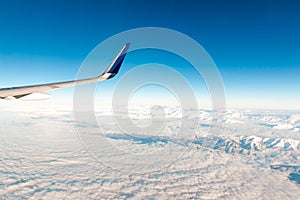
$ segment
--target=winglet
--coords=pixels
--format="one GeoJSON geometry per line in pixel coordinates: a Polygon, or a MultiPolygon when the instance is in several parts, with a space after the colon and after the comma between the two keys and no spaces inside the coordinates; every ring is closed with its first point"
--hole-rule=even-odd
{"type": "Polygon", "coordinates": [[[130,43],[126,43],[128,44],[125,44],[119,53],[115,58],[113,61],[105,71],[104,73],[99,76],[99,78],[104,79],[109,79],[115,76],[118,72],[122,64],[127,53],[127,51],[130,45],[130,43]]]}

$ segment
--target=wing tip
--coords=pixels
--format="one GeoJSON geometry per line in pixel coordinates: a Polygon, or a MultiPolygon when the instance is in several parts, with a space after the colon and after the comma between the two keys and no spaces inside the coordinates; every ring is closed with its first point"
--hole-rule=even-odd
{"type": "Polygon", "coordinates": [[[123,47],[119,53],[118,54],[113,61],[105,71],[100,77],[106,77],[104,78],[109,79],[116,75],[119,71],[124,60],[128,50],[131,44],[130,42],[127,42],[123,47]]]}

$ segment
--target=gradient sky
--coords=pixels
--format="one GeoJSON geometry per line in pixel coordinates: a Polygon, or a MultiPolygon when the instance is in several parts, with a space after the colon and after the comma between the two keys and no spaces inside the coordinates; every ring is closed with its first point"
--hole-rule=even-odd
{"type": "MultiPolygon", "coordinates": [[[[81,63],[93,48],[102,41],[115,34],[129,29],[149,26],[170,28],[181,32],[193,38],[203,46],[214,60],[220,71],[223,78],[229,107],[273,108],[282,109],[300,109],[300,28],[299,1],[272,0],[226,1],[196,1],[192,0],[172,1],[161,1],[157,0],[147,1],[114,0],[110,1],[37,1],[0,0],[0,87],[6,87],[51,82],[74,79],[81,63]]],[[[53,92],[58,96],[64,93],[71,94],[67,88],[59,92],[53,92]]],[[[125,62],[129,63],[133,56],[125,62]]]]}

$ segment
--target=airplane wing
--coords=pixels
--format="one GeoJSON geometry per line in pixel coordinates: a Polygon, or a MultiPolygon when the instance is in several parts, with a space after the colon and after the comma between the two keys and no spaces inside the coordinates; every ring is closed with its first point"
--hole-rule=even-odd
{"type": "Polygon", "coordinates": [[[77,80],[62,82],[53,83],[37,85],[26,86],[18,87],[4,88],[0,89],[0,99],[26,99],[26,97],[38,94],[45,95],[49,95],[43,92],[45,91],[55,89],[68,87],[72,86],[85,84],[107,80],[115,76],[118,72],[123,62],[130,44],[131,43],[127,43],[121,50],[114,60],[113,61],[105,71],[100,75],[99,76],[87,79],[77,80]]]}

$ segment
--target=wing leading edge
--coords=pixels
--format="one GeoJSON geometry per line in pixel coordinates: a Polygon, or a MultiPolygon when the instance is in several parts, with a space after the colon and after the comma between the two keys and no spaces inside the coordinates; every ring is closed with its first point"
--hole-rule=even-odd
{"type": "Polygon", "coordinates": [[[121,50],[106,70],[100,75],[99,76],[87,79],[77,80],[62,82],[53,83],[37,85],[25,86],[20,87],[4,88],[0,89],[0,99],[21,99],[30,95],[35,94],[46,94],[45,91],[55,89],[69,87],[77,85],[81,85],[90,83],[103,81],[112,78],[118,73],[127,53],[127,51],[130,45],[130,43],[126,43],[121,50]]]}

